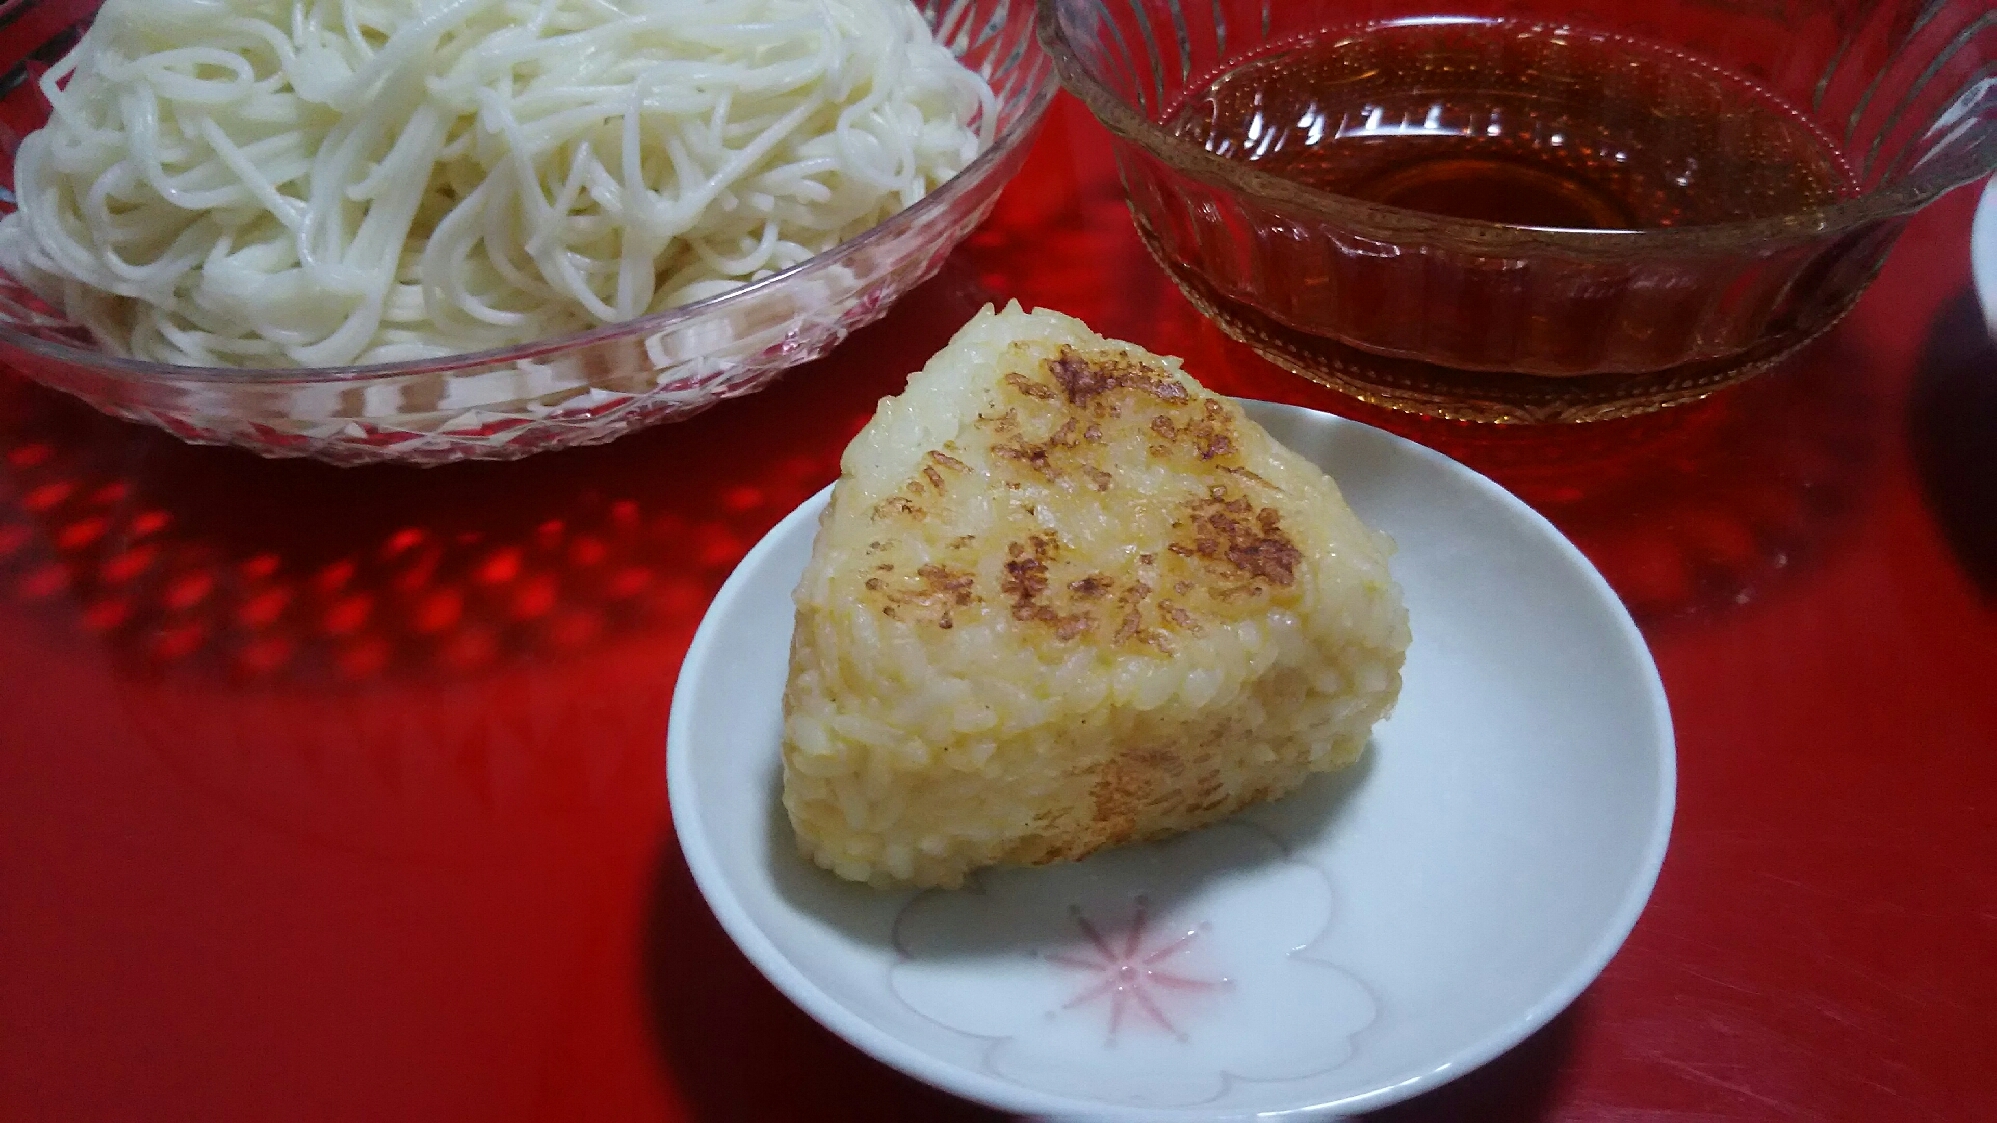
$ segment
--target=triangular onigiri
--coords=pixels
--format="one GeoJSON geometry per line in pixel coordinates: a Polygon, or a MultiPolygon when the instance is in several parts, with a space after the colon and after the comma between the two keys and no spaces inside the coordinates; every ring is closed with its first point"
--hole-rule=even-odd
{"type": "Polygon", "coordinates": [[[851,442],[800,587],[785,708],[784,802],[806,855],[844,877],[878,884],[954,885],[984,864],[1040,864],[1195,828],[1292,789],[1310,773],[1349,765],[1396,698],[1409,633],[1385,538],[1359,523],[1326,473],[1273,440],[1230,400],[1207,392],[1171,360],[1098,336],[1069,316],[1013,307],[977,314],[851,442]]]}

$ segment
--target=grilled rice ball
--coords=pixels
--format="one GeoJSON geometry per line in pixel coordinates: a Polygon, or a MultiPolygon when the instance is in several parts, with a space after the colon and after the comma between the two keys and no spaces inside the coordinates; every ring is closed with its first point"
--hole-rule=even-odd
{"type": "Polygon", "coordinates": [[[1103,847],[1191,830],[1292,790],[1311,773],[1349,766],[1395,701],[1410,633],[1399,590],[1388,571],[1391,542],[1361,524],[1326,473],[1273,440],[1230,400],[1207,392],[1172,360],[1097,335],[1073,317],[1012,307],[979,312],[868,424],[850,445],[799,588],[785,705],[784,802],[804,854],[838,876],[879,885],[955,886],[979,866],[1074,860],[1103,847]]]}

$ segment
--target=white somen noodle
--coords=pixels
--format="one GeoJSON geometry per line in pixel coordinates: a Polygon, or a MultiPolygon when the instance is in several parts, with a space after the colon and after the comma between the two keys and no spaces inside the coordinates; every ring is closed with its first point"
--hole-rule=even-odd
{"type": "Polygon", "coordinates": [[[703,299],[787,268],[876,225],[957,173],[988,145],[996,115],[990,86],[937,43],[910,0],[109,0],[74,51],[41,82],[54,108],[48,125],[22,142],[15,165],[19,211],[0,222],[0,264],[120,353],[161,362],[215,366],[327,366],[435,357],[540,340],[703,299]]]}

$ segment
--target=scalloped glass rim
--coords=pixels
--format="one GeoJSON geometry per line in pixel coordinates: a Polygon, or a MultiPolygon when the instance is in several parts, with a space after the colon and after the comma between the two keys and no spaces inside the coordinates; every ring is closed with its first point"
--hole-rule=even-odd
{"type": "Polygon", "coordinates": [[[1628,230],[1583,230],[1528,227],[1447,217],[1358,199],[1319,190],[1218,156],[1155,125],[1095,77],[1073,48],[1060,25],[1057,0],[1037,0],[1036,34],[1063,86],[1078,97],[1112,133],[1139,146],[1177,170],[1210,185],[1325,218],[1386,241],[1409,238],[1479,252],[1511,249],[1559,252],[1577,257],[1626,259],[1633,254],[1673,254],[1812,239],[1867,223],[1909,214],[1948,191],[1997,171],[1997,143],[1984,143],[1977,161],[1963,173],[1901,182],[1829,205],[1772,218],[1709,225],[1628,230]]]}
{"type": "Polygon", "coordinates": [[[771,276],[717,296],[636,319],[513,347],[392,363],[335,367],[261,368],[209,367],[154,363],[62,344],[0,324],[0,344],[94,369],[107,375],[133,381],[173,380],[180,382],[237,383],[356,383],[411,375],[445,373],[465,368],[530,361],[607,340],[653,334],[743,302],[801,276],[834,265],[930,215],[983,179],[1037,128],[1059,85],[1050,69],[1016,120],[997,134],[986,151],[928,195],[869,230],[771,276]]]}

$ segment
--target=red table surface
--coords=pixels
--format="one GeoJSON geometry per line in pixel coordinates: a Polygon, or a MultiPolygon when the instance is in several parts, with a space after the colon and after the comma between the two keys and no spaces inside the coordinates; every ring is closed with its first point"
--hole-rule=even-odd
{"type": "Polygon", "coordinates": [[[10,1120],[880,1120],[990,1117],[865,1058],[790,1006],[727,941],[695,890],[668,825],[663,759],[668,705],[683,648],[730,566],[784,513],[835,476],[838,453],[874,407],[984,302],[1011,297],[1076,313],[1104,332],[1180,356],[1212,388],[1315,406],[1395,427],[1493,474],[1542,509],[1596,561],[1642,622],[1668,690],[1679,738],[1680,806],[1670,854],[1647,913],[1601,979],[1538,1036],[1457,1084],[1376,1116],[1386,1120],[1997,1120],[1997,445],[1997,354],[1981,331],[1967,284],[1968,191],[1950,196],[1912,223],[1877,284],[1845,324],[1778,374],[1665,416],[1554,431],[1483,430],[1380,415],[1269,366],[1204,322],[1144,255],[1127,220],[1099,127],[1064,97],[990,223],[884,321],[765,392],[601,448],[436,469],[339,469],[188,446],[0,374],[0,1117],[10,1120]]]}

